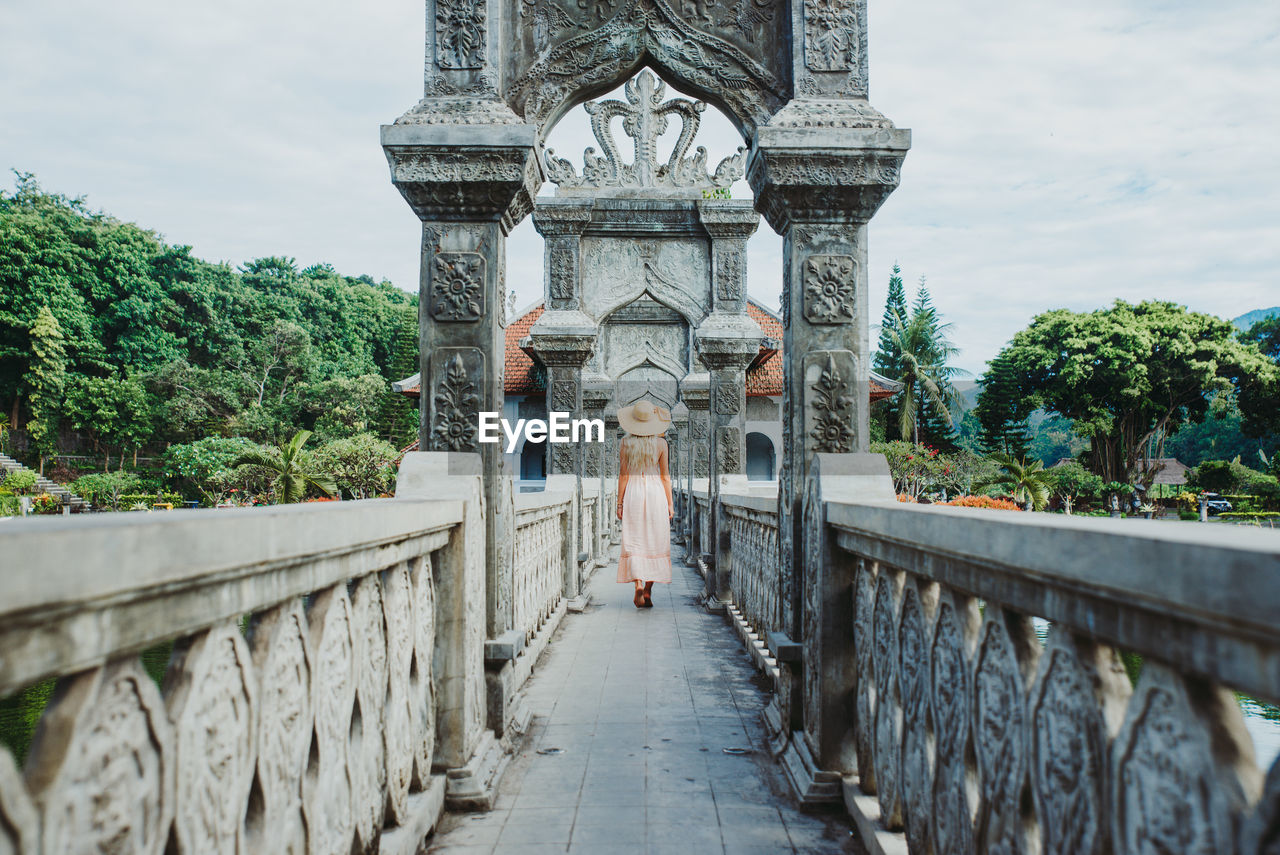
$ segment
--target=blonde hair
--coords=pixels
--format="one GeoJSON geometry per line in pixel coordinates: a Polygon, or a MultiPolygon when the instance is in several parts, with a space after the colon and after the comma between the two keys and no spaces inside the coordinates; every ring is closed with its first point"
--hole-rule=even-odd
{"type": "Polygon", "coordinates": [[[657,465],[661,452],[665,446],[665,440],[661,435],[645,436],[636,436],[628,434],[622,441],[620,446],[621,456],[624,463],[629,470],[637,470],[652,465],[657,465]]]}

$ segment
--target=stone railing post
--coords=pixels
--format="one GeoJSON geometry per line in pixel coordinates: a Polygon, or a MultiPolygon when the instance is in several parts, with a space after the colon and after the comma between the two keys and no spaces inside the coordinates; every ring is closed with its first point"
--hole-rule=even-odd
{"type": "Polygon", "coordinates": [[[673,488],[674,509],[673,530],[674,537],[683,543],[687,531],[683,497],[680,493],[680,489],[685,483],[688,466],[689,424],[689,408],[683,401],[679,401],[671,410],[672,425],[669,435],[670,452],[669,458],[673,488]]]}
{"type": "MultiPolygon", "coordinates": [[[[779,554],[786,637],[803,642],[805,680],[822,680],[821,668],[813,668],[829,641],[824,628],[838,626],[824,615],[838,613],[850,599],[845,578],[822,579],[837,569],[810,565],[800,549],[801,502],[814,454],[857,455],[869,447],[869,346],[866,224],[899,182],[901,165],[910,144],[910,131],[898,129],[866,101],[865,2],[850,7],[851,28],[843,42],[832,41],[820,3],[793,3],[792,28],[802,42],[792,53],[797,96],[758,131],[747,169],[757,208],[784,239],[782,308],[785,352],[781,465],[779,480],[779,554]]],[[[806,705],[805,734],[819,768],[838,774],[845,769],[836,722],[809,721],[808,715],[835,714],[827,705],[806,705]]],[[[840,686],[818,684],[811,690],[838,701],[840,686]]]]}
{"type": "Polygon", "coordinates": [[[486,727],[487,690],[485,668],[486,627],[483,619],[486,594],[484,462],[479,454],[451,454],[436,452],[418,452],[404,456],[397,478],[396,498],[419,499],[453,495],[466,497],[464,524],[455,532],[435,574],[435,648],[433,659],[438,677],[435,699],[437,738],[434,763],[446,771],[446,799],[454,808],[490,808],[503,764],[503,751],[492,730],[486,727]]]}
{"type": "Polygon", "coordinates": [[[690,566],[696,566],[700,550],[706,549],[706,545],[701,543],[695,523],[695,504],[692,493],[694,479],[709,478],[710,464],[709,434],[710,376],[704,373],[686,375],[680,386],[680,395],[689,412],[689,448],[686,456],[687,464],[686,486],[690,496],[685,509],[685,523],[688,533],[686,563],[690,566]]]}
{"type": "MultiPolygon", "coordinates": [[[[595,551],[598,563],[606,559],[614,508],[609,502],[606,482],[608,465],[608,429],[606,425],[604,441],[587,443],[584,452],[584,477],[591,479],[599,484],[598,513],[595,551]]],[[[601,376],[592,376],[585,379],[582,393],[584,413],[587,419],[605,421],[606,407],[612,394],[608,378],[601,376]]]]}

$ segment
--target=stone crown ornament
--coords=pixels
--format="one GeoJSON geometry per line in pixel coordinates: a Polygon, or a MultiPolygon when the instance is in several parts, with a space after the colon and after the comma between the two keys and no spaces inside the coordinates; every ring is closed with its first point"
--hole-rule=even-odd
{"type": "Polygon", "coordinates": [[[590,116],[593,131],[604,155],[596,155],[594,146],[584,150],[584,170],[580,176],[569,161],[556,157],[553,149],[545,150],[544,161],[548,180],[558,185],[558,195],[590,194],[600,196],[602,189],[643,190],[664,189],[691,191],[728,187],[745,174],[746,148],[739,147],[736,153],[722,160],[711,175],[707,170],[707,150],[699,145],[692,157],[685,157],[698,130],[705,103],[676,98],[664,103],[666,85],[646,70],[624,84],[626,102],[615,100],[589,102],[583,105],[590,116]],[[660,164],[657,152],[657,140],[667,129],[672,115],[682,122],[680,134],[667,161],[660,164]],[[613,129],[613,120],[622,118],[622,131],[634,141],[635,157],[631,164],[624,163],[613,129]]]}

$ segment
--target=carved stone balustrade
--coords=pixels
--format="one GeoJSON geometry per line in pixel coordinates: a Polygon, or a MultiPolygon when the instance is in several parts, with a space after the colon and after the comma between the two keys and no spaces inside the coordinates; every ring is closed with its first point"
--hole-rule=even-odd
{"type": "Polygon", "coordinates": [[[7,524],[0,540],[5,555],[23,555],[22,568],[6,568],[0,615],[0,694],[7,695],[47,679],[58,679],[19,777],[6,750],[0,756],[0,851],[23,853],[106,851],[147,853],[176,852],[414,852],[440,816],[446,792],[444,769],[479,743],[480,723],[468,706],[484,692],[478,669],[453,672],[454,663],[479,660],[484,598],[456,626],[437,617],[437,607],[460,593],[455,582],[484,578],[482,527],[467,529],[467,502],[399,499],[301,506],[29,520],[7,524]],[[172,645],[172,653],[159,686],[138,655],[172,645]]]}

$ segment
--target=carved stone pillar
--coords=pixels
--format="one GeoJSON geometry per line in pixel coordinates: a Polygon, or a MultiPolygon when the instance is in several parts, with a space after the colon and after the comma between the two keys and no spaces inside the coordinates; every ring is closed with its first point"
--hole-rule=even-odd
{"type": "Polygon", "coordinates": [[[687,468],[686,485],[689,495],[689,500],[685,509],[685,525],[688,533],[686,563],[690,566],[696,566],[700,551],[706,550],[706,545],[700,542],[694,517],[696,503],[693,496],[694,482],[699,479],[708,479],[710,470],[709,426],[710,380],[708,373],[688,374],[680,384],[680,398],[689,410],[689,446],[686,456],[687,468]]]}
{"type": "Polygon", "coordinates": [[[758,353],[763,334],[757,323],[746,314],[746,241],[758,226],[759,216],[745,204],[699,203],[699,217],[711,240],[713,311],[696,330],[695,341],[700,359],[710,372],[710,452],[711,542],[702,548],[715,556],[713,572],[708,578],[707,593],[713,598],[711,605],[718,607],[729,599],[729,557],[726,525],[722,524],[718,497],[729,479],[745,478],[745,370],[758,353]]]}
{"type": "MultiPolygon", "coordinates": [[[[607,467],[607,427],[604,441],[587,443],[584,449],[584,477],[592,479],[599,485],[600,518],[597,532],[598,538],[593,550],[598,556],[598,564],[607,557],[607,546],[615,508],[607,499],[606,481],[607,467]]],[[[611,385],[606,377],[596,375],[584,378],[582,395],[584,415],[589,419],[604,421],[606,407],[611,395],[611,385]]]]}
{"type": "MultiPolygon", "coordinates": [[[[534,324],[530,331],[534,350],[548,369],[547,413],[568,412],[571,419],[582,419],[582,368],[590,357],[595,345],[596,327],[589,317],[577,311],[545,311],[534,324]]],[[[570,474],[581,475],[583,471],[582,452],[586,443],[549,443],[549,474],[570,474]]]]}
{"type": "MultiPolygon", "coordinates": [[[[688,465],[687,457],[689,422],[689,408],[683,401],[678,401],[671,409],[672,426],[668,433],[670,449],[669,458],[672,483],[677,490],[685,484],[688,465]]],[[[687,501],[687,494],[685,500],[677,499],[673,524],[675,538],[683,543],[687,530],[685,523],[685,512],[684,505],[687,501]]]]}
{"type": "MultiPolygon", "coordinates": [[[[849,722],[847,674],[818,667],[845,643],[835,636],[848,628],[850,568],[821,559],[801,560],[801,501],[815,454],[860,455],[868,451],[869,357],[866,224],[899,181],[901,163],[910,144],[910,131],[897,129],[865,101],[865,22],[862,3],[839,4],[845,17],[846,40],[825,39],[817,2],[795,3],[793,27],[804,34],[804,50],[794,52],[798,96],[759,132],[748,168],[758,210],[784,239],[784,277],[782,303],[785,351],[781,472],[779,478],[779,544],[783,602],[792,606],[784,615],[785,635],[804,642],[803,679],[810,697],[821,697],[823,703],[806,706],[805,735],[817,768],[839,772],[844,770],[839,719],[849,722]]],[[[870,461],[858,471],[882,471],[870,461]]]]}
{"type": "MultiPolygon", "coordinates": [[[[515,225],[530,212],[543,176],[537,151],[538,125],[526,123],[501,100],[497,88],[503,62],[498,9],[494,0],[427,0],[424,97],[418,104],[380,132],[393,182],[423,224],[420,284],[421,409],[419,438],[422,451],[448,454],[448,470],[479,470],[483,484],[486,627],[482,631],[492,637],[510,628],[512,517],[500,483],[501,444],[478,443],[478,413],[503,409],[505,239],[515,225]]],[[[454,804],[487,805],[494,785],[490,759],[473,758],[450,778],[450,799],[454,804]]]]}

